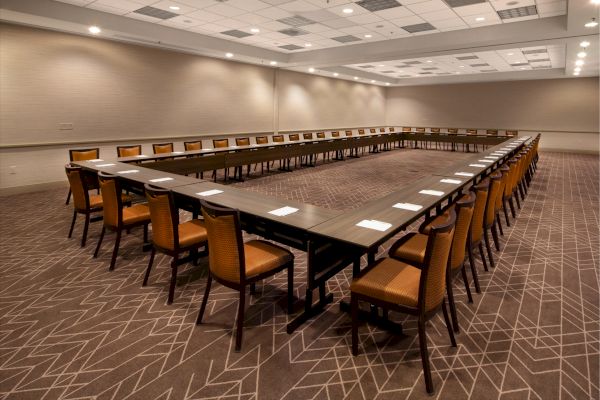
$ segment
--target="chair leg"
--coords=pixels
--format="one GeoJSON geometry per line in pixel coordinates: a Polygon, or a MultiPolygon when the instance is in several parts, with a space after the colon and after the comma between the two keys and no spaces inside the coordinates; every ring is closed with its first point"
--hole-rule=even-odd
{"type": "Polygon", "coordinates": [[[475,288],[477,293],[481,293],[481,291],[478,278],[478,274],[476,268],[474,260],[473,250],[470,245],[469,247],[468,245],[468,253],[470,266],[474,282],[475,288]]]}
{"type": "Polygon", "coordinates": [[[351,307],[352,329],[351,327],[352,333],[352,353],[354,356],[358,355],[358,299],[354,296],[351,295],[351,307]]]}
{"type": "Polygon", "coordinates": [[[518,209],[521,209],[521,206],[519,197],[518,190],[515,190],[513,197],[515,198],[517,205],[518,209]]]}
{"type": "Polygon", "coordinates": [[[71,225],[70,230],[68,236],[68,238],[71,238],[74,227],[76,221],[77,213],[78,212],[74,211],[71,225]]]}
{"type": "Polygon", "coordinates": [[[496,225],[498,226],[499,230],[501,236],[504,236],[503,227],[502,225],[499,210],[496,214],[496,225]]]}
{"type": "Polygon", "coordinates": [[[514,204],[511,196],[508,201],[510,206],[511,212],[513,219],[517,217],[516,216],[514,204]]]}
{"type": "Polygon", "coordinates": [[[488,268],[484,253],[483,244],[484,243],[480,242],[478,248],[479,248],[479,252],[481,257],[484,268],[485,271],[489,271],[488,268]]]}
{"type": "Polygon", "coordinates": [[[425,382],[426,386],[426,390],[431,395],[434,391],[429,361],[427,344],[427,340],[425,328],[425,320],[419,317],[418,324],[418,329],[420,349],[421,356],[425,382]]]}
{"type": "Polygon", "coordinates": [[[294,303],[294,291],[293,280],[294,273],[293,264],[292,264],[288,266],[287,270],[288,278],[287,301],[287,310],[288,314],[292,314],[293,313],[294,303]]]}
{"type": "Polygon", "coordinates": [[[205,311],[206,305],[209,295],[211,285],[212,281],[212,277],[209,272],[209,274],[206,286],[204,295],[200,310],[198,315],[196,323],[197,325],[202,323],[202,319],[205,311]]]}
{"type": "Polygon", "coordinates": [[[175,289],[177,278],[178,258],[176,254],[173,258],[173,259],[171,263],[171,277],[169,289],[168,298],[167,304],[169,305],[173,303],[175,289]]]}
{"type": "Polygon", "coordinates": [[[152,247],[151,252],[149,263],[146,271],[142,286],[146,286],[149,278],[155,255],[156,251],[154,247],[152,247]]]}
{"type": "Polygon", "coordinates": [[[256,283],[254,282],[249,285],[250,287],[249,289],[250,295],[254,295],[256,292],[256,283]]]}
{"type": "Polygon", "coordinates": [[[452,325],[454,329],[454,332],[459,333],[459,329],[457,316],[455,303],[453,293],[452,283],[452,279],[451,279],[447,282],[446,286],[448,297],[449,307],[450,305],[450,311],[452,319],[452,325]]]}
{"type": "MultiPolygon", "coordinates": [[[[442,303],[442,309],[445,322],[445,323],[447,327],[451,342],[452,347],[457,347],[452,327],[452,325],[449,318],[445,298],[442,303]]],[[[457,332],[456,328],[455,329],[457,332]]]]}
{"type": "Polygon", "coordinates": [[[71,192],[72,194],[70,187],[68,193],[66,200],[65,205],[68,205],[70,202],[71,192]]]}
{"type": "Polygon", "coordinates": [[[85,247],[86,243],[88,230],[90,221],[90,214],[88,213],[86,214],[85,215],[85,222],[84,227],[81,244],[81,247],[85,247]]]}
{"type": "Polygon", "coordinates": [[[235,351],[238,352],[241,350],[242,340],[243,329],[245,302],[245,287],[240,288],[240,298],[239,302],[237,322],[236,337],[235,351]]]}
{"type": "Polygon", "coordinates": [[[461,273],[465,287],[469,303],[473,303],[473,301],[469,283],[466,271],[466,268],[464,264],[461,267],[461,273]]]}
{"type": "Polygon", "coordinates": [[[121,237],[122,233],[121,230],[117,230],[117,231],[114,248],[113,251],[110,265],[109,270],[110,271],[114,270],[118,253],[121,237]]]}
{"type": "Polygon", "coordinates": [[[508,207],[506,199],[503,199],[503,210],[507,227],[510,227],[510,223],[508,215],[508,207]]]}
{"type": "Polygon", "coordinates": [[[484,239],[487,250],[488,255],[489,259],[490,265],[492,268],[495,268],[495,263],[493,257],[493,255],[490,244],[488,229],[484,229],[484,239]]]}
{"type": "Polygon", "coordinates": [[[497,229],[496,224],[493,224],[491,228],[492,236],[496,250],[496,251],[500,251],[500,244],[497,229]]]}
{"type": "Polygon", "coordinates": [[[96,258],[98,257],[98,254],[101,247],[102,242],[104,237],[105,232],[105,228],[103,225],[101,232],[99,240],[94,253],[93,257],[96,258]]]}

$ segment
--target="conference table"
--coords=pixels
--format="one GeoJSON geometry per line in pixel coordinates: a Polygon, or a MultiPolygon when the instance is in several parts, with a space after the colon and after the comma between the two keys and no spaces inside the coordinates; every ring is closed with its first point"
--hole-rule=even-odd
{"type": "MultiPolygon", "coordinates": [[[[533,139],[528,136],[520,138],[511,138],[440,171],[407,185],[381,198],[373,200],[354,210],[337,211],[289,200],[283,199],[225,185],[146,167],[154,164],[139,161],[156,158],[151,156],[119,158],[115,161],[95,160],[72,162],[88,171],[112,173],[122,178],[126,186],[139,188],[146,184],[172,190],[182,208],[199,214],[199,200],[203,199],[215,205],[239,209],[243,230],[285,244],[307,253],[307,265],[306,288],[303,311],[288,323],[287,332],[291,333],[333,301],[333,295],[326,290],[326,284],[329,279],[352,264],[354,274],[359,272],[361,257],[366,253],[369,262],[373,261],[379,246],[419,219],[435,210],[439,212],[443,205],[462,195],[465,190],[518,151],[533,139]],[[313,291],[319,289],[319,300],[313,304],[313,291]]],[[[363,136],[359,146],[371,146],[399,139],[397,135],[376,134],[363,136]],[[382,135],[387,135],[385,140],[381,140],[382,135]]],[[[211,158],[239,148],[239,146],[206,150],[219,153],[199,158],[211,158]]],[[[338,143],[338,139],[326,138],[306,141],[306,143],[338,143]]],[[[247,147],[277,148],[286,149],[285,144],[252,145],[247,147]]],[[[195,151],[175,154],[184,157],[203,152],[195,151]]],[[[172,158],[174,153],[156,155],[159,159],[172,158]]],[[[294,157],[305,152],[286,152],[286,156],[294,157]]],[[[312,147],[321,153],[324,147],[312,147]]],[[[282,153],[275,153],[278,158],[282,153]]]]}

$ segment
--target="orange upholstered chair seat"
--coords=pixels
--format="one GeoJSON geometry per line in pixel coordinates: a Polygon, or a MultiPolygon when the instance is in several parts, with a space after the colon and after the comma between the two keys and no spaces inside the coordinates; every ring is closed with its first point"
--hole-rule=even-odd
{"type": "Polygon", "coordinates": [[[252,240],[244,243],[244,249],[246,272],[247,277],[256,276],[265,273],[293,260],[293,256],[290,252],[283,248],[274,244],[260,240],[252,240]]]}
{"type": "Polygon", "coordinates": [[[353,281],[350,288],[352,292],[375,298],[392,303],[416,308],[418,304],[419,287],[421,271],[417,268],[403,262],[390,258],[386,258],[376,267],[360,278],[353,281]]]}
{"type": "Polygon", "coordinates": [[[130,207],[126,207],[122,209],[123,225],[129,225],[139,223],[143,221],[147,221],[150,220],[150,210],[146,204],[137,204],[130,207]]]}
{"type": "Polygon", "coordinates": [[[104,207],[103,206],[103,200],[101,195],[89,195],[89,203],[90,209],[95,209],[104,207]]]}
{"type": "Polygon", "coordinates": [[[428,235],[419,233],[410,233],[405,236],[393,246],[389,253],[390,257],[392,257],[415,263],[417,265],[422,265],[425,260],[425,256],[428,239],[428,235]]]}
{"type": "Polygon", "coordinates": [[[179,224],[178,228],[179,242],[179,247],[184,248],[192,245],[197,243],[206,242],[207,240],[207,232],[203,222],[200,220],[194,219],[184,223],[179,224]]]}

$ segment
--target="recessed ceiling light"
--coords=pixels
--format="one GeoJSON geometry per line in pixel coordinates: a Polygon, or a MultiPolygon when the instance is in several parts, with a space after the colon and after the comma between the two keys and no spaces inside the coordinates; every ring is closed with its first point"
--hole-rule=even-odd
{"type": "Polygon", "coordinates": [[[432,63],[434,61],[430,60],[425,61],[428,63],[432,63]]]}
{"type": "Polygon", "coordinates": [[[596,5],[600,5],[600,0],[591,0],[591,3],[596,5]]]}
{"type": "Polygon", "coordinates": [[[304,46],[308,48],[308,47],[312,47],[312,44],[310,43],[306,43],[304,46]]]}
{"type": "Polygon", "coordinates": [[[461,72],[457,72],[459,71],[455,72],[457,74],[461,74],[461,72]]]}
{"type": "Polygon", "coordinates": [[[274,65],[273,66],[278,64],[277,61],[272,61],[271,60],[270,65],[274,65]]]}
{"type": "Polygon", "coordinates": [[[252,28],[249,30],[253,33],[259,33],[260,31],[260,29],[256,28],[252,28]]]}
{"type": "Polygon", "coordinates": [[[592,18],[592,20],[584,25],[587,28],[593,28],[597,26],[598,26],[598,22],[594,19],[596,18],[592,18]]]}
{"type": "Polygon", "coordinates": [[[574,72],[580,72],[581,71],[581,67],[576,67],[574,70],[574,72]]]}
{"type": "Polygon", "coordinates": [[[512,53],[507,53],[508,56],[511,56],[515,54],[511,52],[512,53]]]}
{"type": "Polygon", "coordinates": [[[170,9],[175,11],[180,10],[180,7],[178,6],[169,6],[169,10],[170,9]]]}
{"type": "Polygon", "coordinates": [[[485,19],[485,17],[477,17],[475,20],[478,22],[484,21],[485,19]]]}
{"type": "Polygon", "coordinates": [[[364,37],[367,38],[372,38],[372,35],[370,34],[365,34],[364,37]]]}
{"type": "Polygon", "coordinates": [[[464,68],[465,66],[464,65],[460,65],[460,68],[464,68]]]}
{"type": "Polygon", "coordinates": [[[356,80],[360,79],[359,78],[355,76],[353,79],[356,80]]]}
{"type": "Polygon", "coordinates": [[[335,77],[339,76],[340,75],[336,72],[334,72],[333,75],[335,77]]]}
{"type": "Polygon", "coordinates": [[[580,66],[584,65],[584,61],[582,60],[577,60],[575,63],[575,65],[580,66]]]}
{"type": "Polygon", "coordinates": [[[229,52],[224,55],[228,58],[232,58],[234,56],[233,53],[229,53],[229,52]]]}
{"type": "Polygon", "coordinates": [[[307,70],[311,73],[314,73],[315,71],[316,70],[312,67],[311,67],[307,70]]]}
{"type": "Polygon", "coordinates": [[[89,32],[93,34],[98,34],[102,31],[101,30],[99,27],[95,26],[90,26],[88,29],[89,32]]]}
{"type": "Polygon", "coordinates": [[[525,67],[521,67],[520,70],[525,70],[526,68],[525,67]]]}
{"type": "Polygon", "coordinates": [[[385,67],[385,65],[383,64],[379,64],[378,67],[385,67]]]}
{"type": "Polygon", "coordinates": [[[574,72],[573,75],[578,76],[580,75],[580,72],[574,72]]]}
{"type": "Polygon", "coordinates": [[[371,80],[371,83],[376,83],[376,81],[375,80],[371,80]]]}
{"type": "Polygon", "coordinates": [[[586,48],[590,45],[590,42],[588,41],[582,41],[580,44],[581,47],[586,48]]]}
{"type": "Polygon", "coordinates": [[[388,82],[387,81],[385,85],[387,86],[390,86],[390,83],[388,82]]]}
{"type": "Polygon", "coordinates": [[[582,51],[578,53],[577,52],[577,57],[579,58],[583,58],[587,56],[587,53],[583,51],[582,51]]]}
{"type": "Polygon", "coordinates": [[[348,14],[349,14],[353,13],[353,9],[351,8],[345,8],[344,10],[343,8],[343,13],[348,14]]]}

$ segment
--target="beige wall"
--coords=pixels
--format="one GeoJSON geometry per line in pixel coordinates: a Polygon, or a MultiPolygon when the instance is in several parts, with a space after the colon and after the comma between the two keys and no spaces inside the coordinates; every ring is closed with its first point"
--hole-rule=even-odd
{"type": "Polygon", "coordinates": [[[351,127],[380,125],[384,122],[386,105],[385,88],[379,86],[359,84],[350,81],[314,76],[288,71],[280,70],[277,77],[279,102],[279,130],[339,128],[345,126],[351,127]]]}
{"type": "Polygon", "coordinates": [[[86,146],[100,146],[102,157],[114,157],[115,140],[123,140],[133,143],[143,143],[147,152],[152,138],[210,137],[211,134],[265,132],[290,129],[321,129],[326,127],[378,125],[384,121],[385,103],[385,88],[234,62],[7,24],[0,24],[0,146],[27,144],[64,143],[53,147],[0,148],[0,188],[63,180],[68,147],[82,147],[81,142],[91,142],[86,146]],[[73,123],[74,130],[59,130],[60,123],[73,123]]]}
{"type": "Polygon", "coordinates": [[[387,124],[392,124],[409,126],[458,127],[517,129],[523,131],[543,131],[541,147],[568,150],[598,151],[599,113],[599,101],[598,78],[566,79],[496,82],[449,85],[398,87],[388,89],[387,98],[387,124]]]}

